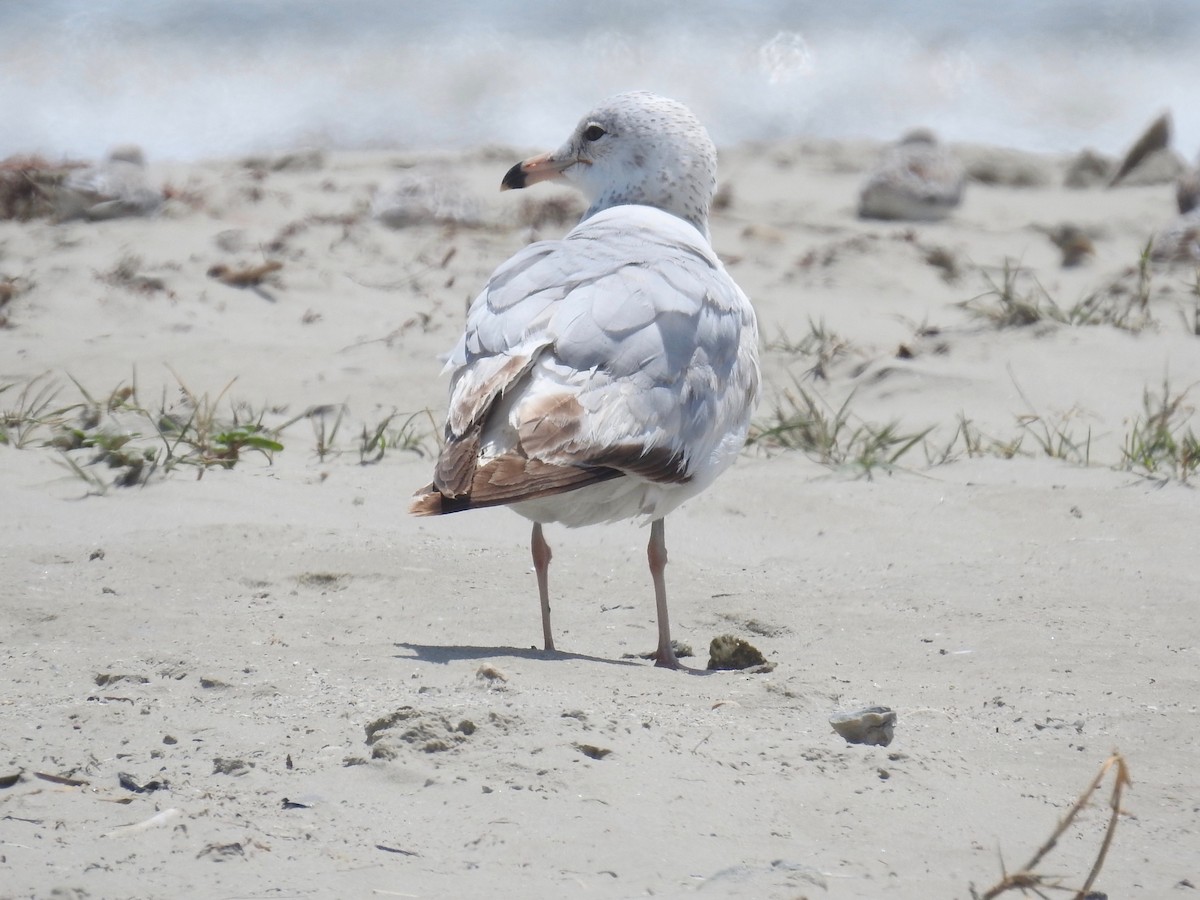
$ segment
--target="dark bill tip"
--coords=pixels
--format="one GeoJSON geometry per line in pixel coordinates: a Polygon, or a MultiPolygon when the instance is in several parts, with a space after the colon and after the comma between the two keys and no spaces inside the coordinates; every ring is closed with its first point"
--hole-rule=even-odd
{"type": "Polygon", "coordinates": [[[526,173],[523,167],[525,163],[521,162],[514,165],[505,175],[502,180],[501,186],[501,190],[516,189],[521,189],[526,187],[527,182],[526,173]]]}

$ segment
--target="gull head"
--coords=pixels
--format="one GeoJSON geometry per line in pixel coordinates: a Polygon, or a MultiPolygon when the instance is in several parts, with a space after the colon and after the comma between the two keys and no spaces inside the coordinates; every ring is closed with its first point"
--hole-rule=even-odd
{"type": "Polygon", "coordinates": [[[526,187],[541,181],[558,180],[573,184],[590,203],[583,220],[607,208],[627,204],[651,206],[680,217],[708,236],[708,216],[716,185],[716,151],[707,131],[685,105],[648,92],[631,92],[610,97],[582,118],[567,142],[554,151],[529,158],[512,167],[502,180],[502,190],[526,187]]]}

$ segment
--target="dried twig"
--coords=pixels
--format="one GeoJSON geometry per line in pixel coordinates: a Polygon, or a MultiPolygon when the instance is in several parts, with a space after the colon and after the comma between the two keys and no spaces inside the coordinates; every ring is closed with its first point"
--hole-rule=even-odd
{"type": "Polygon", "coordinates": [[[1038,849],[1022,869],[1012,874],[1003,873],[1003,878],[981,895],[972,888],[971,893],[975,900],[990,900],[1011,890],[1031,890],[1039,896],[1045,896],[1039,887],[1064,889],[1045,876],[1034,871],[1055,846],[1111,770],[1116,770],[1110,801],[1111,814],[1104,838],[1085,882],[1073,895],[1072,900],[1087,900],[1091,888],[1099,874],[1113,838],[1120,813],[1120,801],[1124,789],[1132,784],[1124,756],[1114,751],[1050,836],[1038,849]]]}

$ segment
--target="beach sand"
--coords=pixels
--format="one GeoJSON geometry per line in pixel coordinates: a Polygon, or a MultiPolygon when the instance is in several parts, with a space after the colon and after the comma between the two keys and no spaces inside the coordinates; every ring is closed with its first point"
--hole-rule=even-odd
{"type": "MultiPolygon", "coordinates": [[[[455,342],[468,304],[493,268],[533,237],[566,232],[554,214],[580,205],[555,187],[498,194],[501,175],[536,147],[421,156],[382,152],[148,166],[171,196],[159,216],[101,222],[0,221],[0,276],[16,286],[0,336],[0,397],[10,445],[0,447],[0,660],[0,897],[528,897],[965,898],[1025,864],[1115,749],[1126,757],[1133,780],[1097,888],[1112,898],[1161,898],[1200,884],[1194,724],[1200,675],[1200,507],[1192,486],[1121,464],[1146,402],[1180,396],[1179,436],[1200,380],[1194,270],[1137,270],[1146,239],[1173,216],[1171,184],[1084,191],[1060,187],[1069,160],[964,146],[958,152],[1002,183],[970,183],[963,205],[946,222],[917,225],[857,221],[857,187],[881,149],[876,143],[795,141],[722,150],[726,202],[713,218],[713,244],[759,311],[766,390],[756,419],[767,429],[805,392],[846,428],[926,435],[892,465],[862,465],[861,445],[833,464],[764,441],[666,523],[673,632],[705,661],[710,639],[727,632],[752,642],[775,668],[689,676],[623,657],[652,649],[656,632],[643,529],[631,524],[548,533],[557,653],[543,654],[525,521],[502,509],[424,520],[406,515],[409,494],[429,480],[446,389],[437,357],[455,342]],[[367,215],[373,191],[404,174],[449,180],[472,209],[472,220],[389,228],[367,215]],[[246,444],[232,466],[201,465],[185,443],[156,435],[165,410],[179,423],[288,422],[270,459],[246,444]],[[97,450],[44,448],[84,389],[101,408],[80,432],[135,431],[157,468],[92,464],[97,450]],[[834,712],[875,704],[897,712],[890,746],[848,745],[828,724],[834,712]],[[960,304],[996,311],[1006,278],[1041,320],[1002,328],[960,304]],[[1090,232],[1096,252],[1068,269],[1044,231],[1065,222],[1090,232]],[[209,272],[249,270],[277,260],[258,286],[234,287],[209,272]],[[1055,321],[1093,294],[1096,324],[1055,321]],[[395,445],[361,451],[363,431],[391,434],[395,445]]],[[[1096,857],[1108,820],[1108,782],[1038,870],[1077,888],[1096,857]]]]}

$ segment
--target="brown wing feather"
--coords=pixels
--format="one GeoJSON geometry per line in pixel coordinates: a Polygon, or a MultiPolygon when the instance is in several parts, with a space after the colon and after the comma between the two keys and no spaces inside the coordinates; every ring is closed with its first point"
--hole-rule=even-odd
{"type": "Polygon", "coordinates": [[[562,465],[615,468],[626,474],[636,475],[651,481],[666,483],[680,483],[690,479],[683,453],[662,447],[648,447],[634,443],[623,443],[601,448],[584,443],[582,425],[587,413],[573,393],[544,395],[535,402],[523,404],[521,408],[522,420],[518,427],[520,447],[529,456],[562,465]]]}
{"type": "MultiPolygon", "coordinates": [[[[492,400],[485,408],[476,407],[473,419],[463,434],[450,434],[436,464],[434,481],[416,494],[409,510],[414,515],[437,515],[477,508],[511,504],[571,491],[625,475],[631,475],[659,483],[682,483],[691,479],[682,452],[630,443],[598,448],[584,444],[582,423],[587,413],[573,393],[548,394],[521,406],[521,420],[517,428],[517,444],[513,451],[485,459],[480,457],[482,434],[488,420],[512,383],[501,385],[496,378],[487,385],[492,400]]],[[[528,363],[506,369],[509,379],[523,375],[528,363]]]]}
{"type": "Polygon", "coordinates": [[[448,496],[431,483],[415,495],[409,511],[416,516],[438,515],[478,508],[505,505],[566,492],[619,477],[624,473],[616,469],[597,467],[560,466],[512,455],[506,455],[489,460],[486,465],[476,467],[470,489],[461,496],[448,496]]]}
{"type": "Polygon", "coordinates": [[[518,437],[521,447],[528,456],[545,459],[555,459],[564,452],[571,453],[581,449],[582,423],[587,413],[574,393],[549,394],[523,402],[520,407],[521,419],[518,425],[518,437]]]}
{"type": "Polygon", "coordinates": [[[461,497],[470,494],[475,475],[478,459],[481,431],[481,427],[475,427],[467,435],[459,437],[448,437],[445,445],[438,458],[435,469],[434,483],[439,491],[449,497],[461,497]]]}
{"type": "Polygon", "coordinates": [[[567,492],[622,476],[633,475],[658,483],[683,483],[690,480],[682,455],[663,448],[645,449],[635,445],[622,445],[603,450],[577,462],[565,465],[549,463],[512,454],[497,457],[475,466],[469,488],[455,495],[432,483],[417,492],[410,507],[410,514],[425,516],[443,514],[493,506],[505,505],[567,492]]]}

